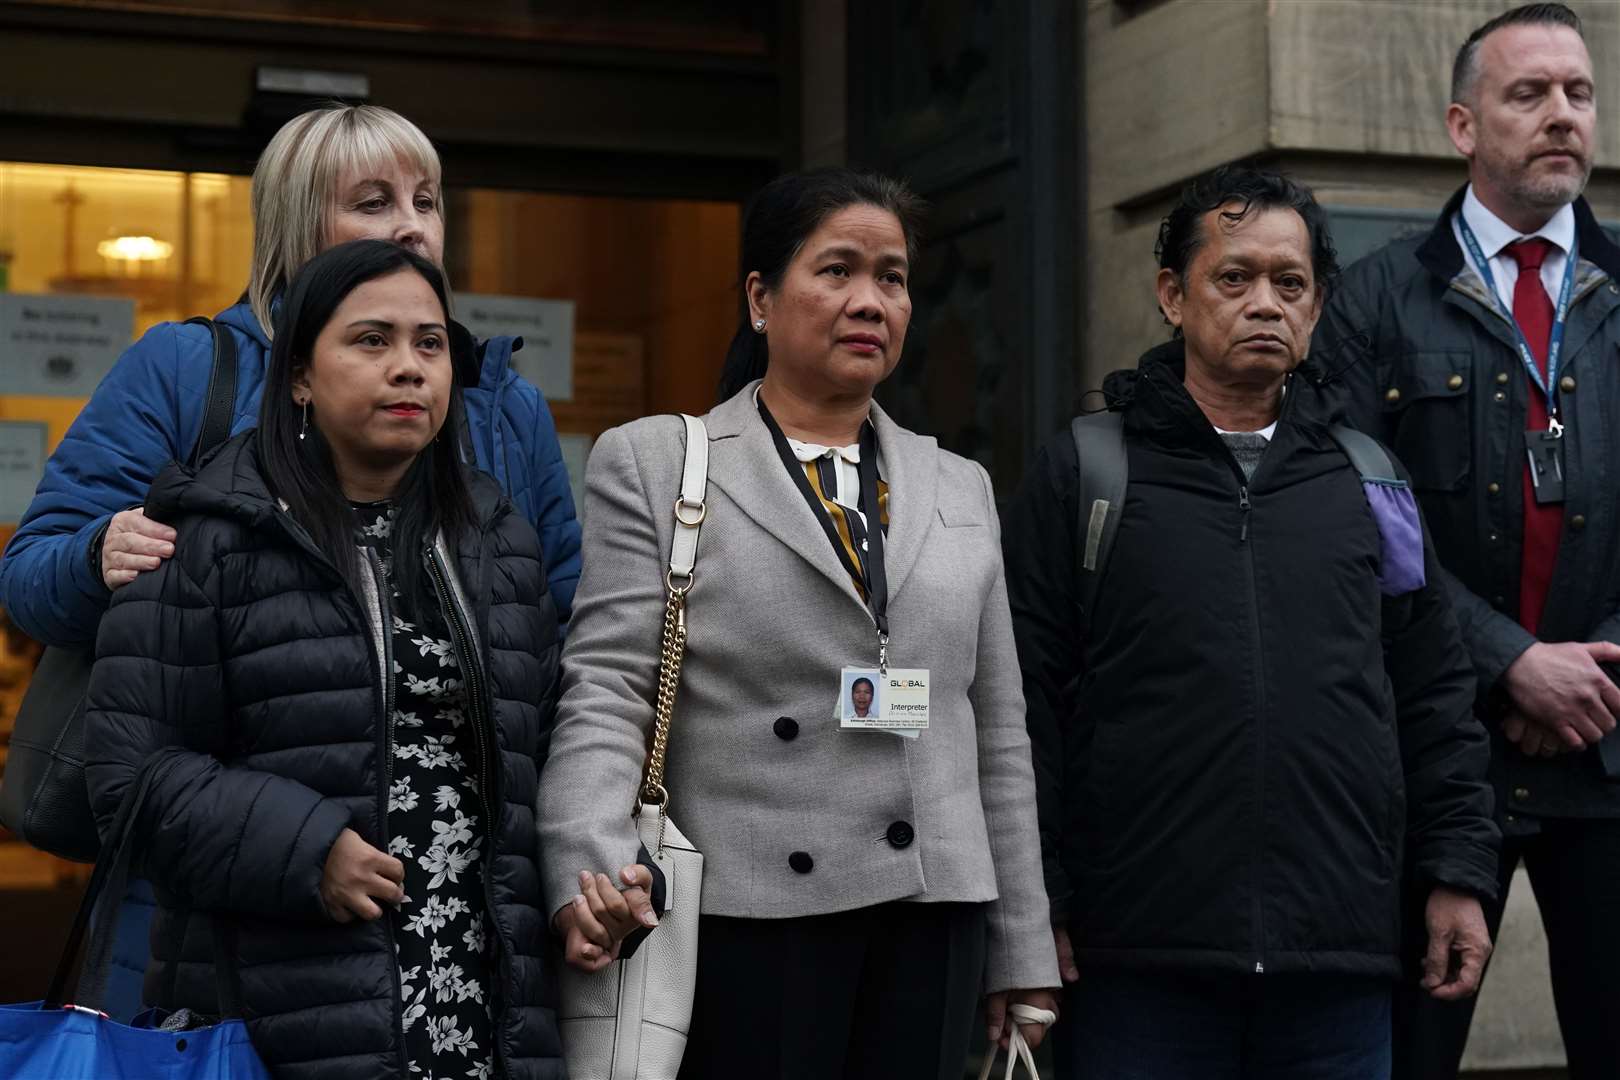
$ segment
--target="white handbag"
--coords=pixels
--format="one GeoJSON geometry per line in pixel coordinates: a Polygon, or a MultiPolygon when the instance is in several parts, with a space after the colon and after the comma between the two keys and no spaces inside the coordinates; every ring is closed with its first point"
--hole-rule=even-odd
{"type": "Polygon", "coordinates": [[[670,799],[663,782],[671,718],[686,642],[685,603],[693,583],[697,539],[704,519],[708,438],[702,421],[685,414],[686,452],[680,495],[674,505],[675,526],[666,581],[667,598],[662,636],[653,737],[634,814],[640,840],[664,875],[665,906],[658,925],[630,958],[618,961],[587,975],[565,965],[560,978],[560,1028],[570,1080],[675,1080],[687,1042],[695,989],[703,858],[669,817],[670,799]]]}

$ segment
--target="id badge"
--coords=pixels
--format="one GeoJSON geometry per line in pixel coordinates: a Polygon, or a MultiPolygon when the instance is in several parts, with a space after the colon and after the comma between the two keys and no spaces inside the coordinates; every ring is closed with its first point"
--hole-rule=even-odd
{"type": "Polygon", "coordinates": [[[1525,433],[1526,451],[1535,500],[1538,505],[1562,504],[1565,497],[1564,449],[1561,435],[1548,431],[1533,431],[1525,433]]]}
{"type": "Polygon", "coordinates": [[[842,729],[883,731],[909,738],[917,738],[929,725],[929,674],[927,669],[890,669],[886,674],[877,669],[845,667],[841,672],[840,692],[835,715],[842,729]]]}

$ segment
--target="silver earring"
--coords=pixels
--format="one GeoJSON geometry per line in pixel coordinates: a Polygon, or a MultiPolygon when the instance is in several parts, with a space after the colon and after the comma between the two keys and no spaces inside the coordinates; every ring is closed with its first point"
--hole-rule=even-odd
{"type": "Polygon", "coordinates": [[[302,403],[302,418],[300,430],[298,437],[300,441],[304,441],[306,437],[308,425],[308,419],[309,403],[307,399],[302,403]]]}
{"type": "Polygon", "coordinates": [[[766,321],[763,319],[756,319],[753,323],[753,328],[756,333],[763,333],[766,326],[766,321]]]}

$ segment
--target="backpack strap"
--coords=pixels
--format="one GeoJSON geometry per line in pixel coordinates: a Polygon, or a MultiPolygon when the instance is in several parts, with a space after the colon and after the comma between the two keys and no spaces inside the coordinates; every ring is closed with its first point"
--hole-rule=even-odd
{"type": "Polygon", "coordinates": [[[1367,506],[1379,533],[1381,547],[1379,580],[1382,593],[1387,599],[1402,596],[1426,586],[1426,556],[1421,516],[1413,491],[1399,476],[1387,451],[1373,438],[1350,427],[1335,424],[1330,427],[1330,434],[1358,475],[1367,506]]]}
{"type": "Polygon", "coordinates": [[[1348,459],[1364,483],[1374,483],[1397,487],[1407,486],[1399,477],[1388,454],[1379,442],[1362,432],[1342,424],[1334,424],[1329,428],[1331,436],[1348,459]]]}
{"type": "Polygon", "coordinates": [[[1077,535],[1078,599],[1082,624],[1089,622],[1100,578],[1106,567],[1118,529],[1128,483],[1128,465],[1124,437],[1123,413],[1110,411],[1076,417],[1070,424],[1079,468],[1078,500],[1079,514],[1077,535]]]}
{"type": "Polygon", "coordinates": [[[238,351],[233,334],[206,317],[195,317],[185,322],[205,326],[212,336],[213,344],[212,370],[206,396],[203,418],[198,437],[189,458],[189,464],[195,469],[206,455],[229,439],[233,422],[238,373],[238,351]]]}

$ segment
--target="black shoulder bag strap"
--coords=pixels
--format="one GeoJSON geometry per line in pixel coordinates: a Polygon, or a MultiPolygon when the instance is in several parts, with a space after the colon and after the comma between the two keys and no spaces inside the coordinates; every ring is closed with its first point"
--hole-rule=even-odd
{"type": "MultiPolygon", "coordinates": [[[[118,911],[125,892],[139,838],[140,817],[145,802],[154,784],[176,761],[176,751],[165,748],[153,753],[137,772],[126,791],[82,899],[41,1007],[49,1011],[70,1003],[99,1011],[102,1007],[117,929],[118,911]],[[83,963],[75,965],[83,948],[83,963]]],[[[211,917],[215,953],[217,994],[222,1017],[240,1017],[242,1010],[234,969],[232,936],[223,918],[211,917]]]]}
{"type": "Polygon", "coordinates": [[[1089,625],[1099,580],[1106,567],[1118,529],[1128,484],[1128,463],[1124,439],[1123,413],[1110,411],[1076,417],[1070,425],[1078,462],[1077,598],[1082,626],[1089,625]]]}
{"type": "Polygon", "coordinates": [[[209,453],[229,439],[233,422],[238,376],[238,352],[233,333],[206,317],[195,317],[185,322],[206,327],[213,337],[212,368],[199,435],[188,460],[190,466],[195,469],[209,453]]]}
{"type": "Polygon", "coordinates": [[[75,970],[79,970],[76,1004],[93,1009],[100,1009],[116,928],[117,911],[128,877],[136,841],[137,822],[148,792],[157,776],[166,771],[172,759],[170,754],[160,749],[143,764],[129,784],[96,863],[44,1001],[45,1010],[66,1005],[75,970]],[[88,932],[91,940],[81,971],[74,965],[88,932]]]}

